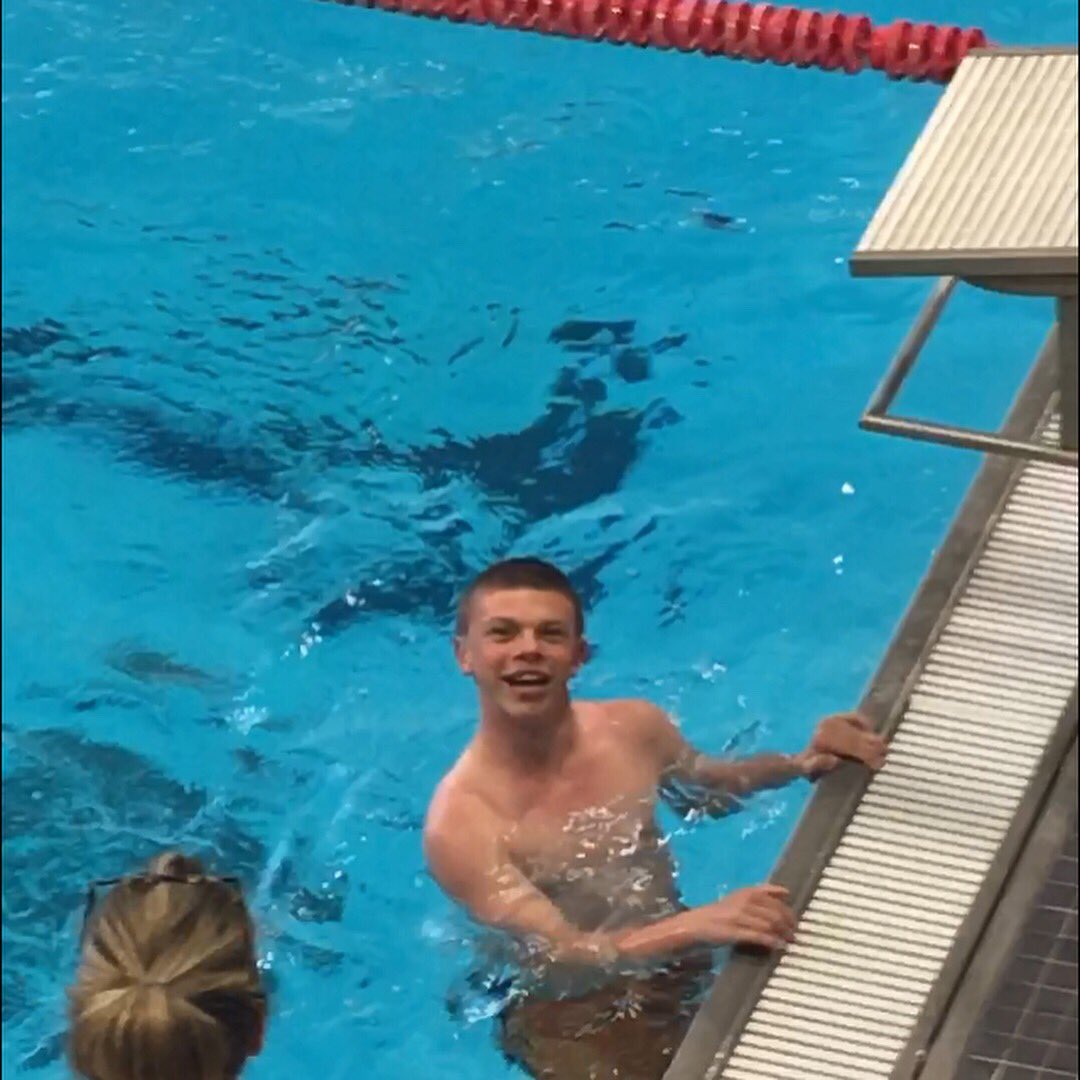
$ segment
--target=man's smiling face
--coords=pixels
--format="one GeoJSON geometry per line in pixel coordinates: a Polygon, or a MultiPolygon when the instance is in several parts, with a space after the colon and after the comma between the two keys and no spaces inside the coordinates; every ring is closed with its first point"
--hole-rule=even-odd
{"type": "Polygon", "coordinates": [[[462,671],[475,679],[482,701],[506,715],[524,720],[547,715],[566,704],[569,682],[587,657],[587,646],[579,631],[573,601],[558,592],[525,588],[501,589],[480,589],[470,600],[466,631],[455,639],[455,652],[462,671]]]}

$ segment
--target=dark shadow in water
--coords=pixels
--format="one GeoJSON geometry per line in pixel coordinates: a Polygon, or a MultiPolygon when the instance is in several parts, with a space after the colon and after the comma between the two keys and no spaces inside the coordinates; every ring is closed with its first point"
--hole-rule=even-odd
{"type": "Polygon", "coordinates": [[[41,353],[63,341],[71,340],[71,336],[63,324],[51,319],[46,319],[27,327],[4,327],[0,333],[0,350],[5,357],[12,355],[21,358],[28,359],[41,353]]]}
{"type": "MultiPolygon", "coordinates": [[[[315,513],[323,512],[295,478],[341,470],[363,481],[366,470],[398,470],[418,478],[429,493],[467,480],[504,525],[495,558],[510,551],[531,525],[595,502],[619,490],[640,455],[648,432],[679,422],[679,414],[661,399],[641,407],[608,407],[609,389],[616,381],[637,385],[650,379],[655,358],[686,343],[686,334],[670,334],[648,345],[636,344],[637,320],[573,318],[552,328],[548,341],[574,362],[555,371],[545,411],[521,429],[466,438],[440,429],[426,445],[394,445],[383,436],[375,419],[314,409],[302,418],[290,390],[311,384],[302,364],[276,371],[255,417],[243,416],[239,436],[233,415],[163,398],[163,389],[122,371],[109,361],[128,351],[95,329],[81,336],[55,319],[4,329],[4,426],[63,425],[105,433],[121,458],[203,486],[218,485],[315,513]]],[[[392,348],[427,365],[386,309],[408,284],[335,274],[311,284],[296,276],[287,260],[276,258],[287,271],[270,273],[212,259],[196,277],[208,288],[206,320],[195,324],[167,294],[154,292],[154,305],[177,325],[171,335],[193,340],[174,356],[147,356],[148,366],[164,363],[195,385],[211,385],[230,370],[264,370],[266,349],[301,338],[332,337],[348,346],[336,362],[352,376],[365,376],[366,351],[392,348]],[[206,351],[216,354],[216,365],[207,366],[206,351]],[[236,311],[217,302],[232,297],[236,311]],[[293,323],[281,333],[267,329],[293,323]]],[[[395,613],[448,621],[459,588],[477,569],[463,553],[471,526],[450,510],[445,525],[424,528],[425,558],[404,560],[391,555],[377,565],[362,567],[362,583],[302,620],[321,634],[336,633],[365,615],[395,613]]],[[[573,572],[588,604],[600,597],[599,572],[626,545],[616,544],[573,572]]],[[[518,335],[520,310],[509,307],[510,326],[499,325],[493,343],[506,348],[518,335]]],[[[287,570],[268,566],[250,575],[253,589],[279,583],[287,570]]],[[[441,363],[464,363],[484,339],[474,337],[441,363]]],[[[139,332],[141,327],[124,325],[116,333],[139,332]]]]}
{"type": "MultiPolygon", "coordinates": [[[[457,598],[471,577],[483,569],[483,565],[467,563],[459,558],[454,572],[448,574],[446,565],[438,565],[427,559],[402,564],[382,563],[369,570],[370,577],[349,590],[345,596],[336,598],[315,613],[305,624],[324,638],[341,633],[360,620],[374,614],[389,614],[425,618],[447,627],[452,625],[457,598]]],[[[588,612],[604,597],[601,574],[623,551],[655,530],[657,522],[651,521],[630,538],[607,546],[601,553],[578,565],[563,566],[588,612]]],[[[492,552],[491,559],[503,558],[512,550],[514,536],[510,535],[504,550],[492,552]]],[[[411,823],[411,828],[420,828],[419,818],[411,823]]]]}
{"type": "MultiPolygon", "coordinates": [[[[200,484],[224,484],[264,498],[277,499],[289,493],[288,477],[297,455],[309,454],[333,467],[399,467],[418,473],[430,489],[463,475],[473,481],[498,508],[511,508],[515,515],[533,521],[570,510],[616,490],[639,453],[640,434],[647,414],[632,410],[596,411],[607,394],[602,380],[564,370],[555,378],[555,397],[542,416],[520,431],[491,434],[466,443],[443,431],[441,443],[413,448],[389,448],[371,421],[352,432],[331,417],[322,417],[316,428],[277,408],[280,418],[263,419],[256,428],[259,443],[227,444],[218,434],[230,417],[203,411],[181,427],[154,408],[128,401],[108,405],[84,398],[51,399],[45,381],[4,361],[4,422],[6,428],[50,424],[101,428],[120,438],[121,456],[200,484]]],[[[616,369],[627,382],[646,378],[648,354],[633,348],[620,354],[616,369]]],[[[28,334],[19,356],[37,355],[50,347],[48,334],[28,334]]],[[[150,391],[136,384],[125,389],[150,391]]]]}
{"type": "MultiPolygon", "coordinates": [[[[195,419],[206,429],[202,434],[164,421],[159,413],[136,402],[113,408],[91,401],[47,402],[34,375],[4,372],[12,382],[11,411],[5,402],[5,422],[50,422],[102,428],[121,438],[121,456],[202,484],[225,484],[267,499],[290,494],[293,506],[304,502],[286,483],[296,455],[310,452],[331,468],[398,469],[420,478],[426,490],[435,490],[464,478],[476,486],[490,506],[505,522],[503,555],[532,523],[585,506],[617,491],[640,455],[645,433],[677,422],[680,416],[662,401],[641,409],[603,407],[609,393],[604,378],[584,375],[577,367],[564,367],[555,375],[551,399],[542,415],[522,429],[463,440],[446,430],[433,432],[440,441],[422,447],[391,447],[371,420],[352,432],[331,416],[320,417],[314,430],[280,408],[256,430],[266,437],[257,445],[226,445],[212,433],[228,419],[204,415],[195,419]]],[[[448,621],[459,589],[477,569],[462,556],[460,539],[470,531],[468,523],[454,517],[445,528],[426,531],[430,557],[406,562],[391,558],[364,569],[364,580],[302,621],[325,635],[335,633],[370,614],[402,614],[448,621]]],[[[614,369],[629,382],[644,378],[652,356],[682,345],[686,336],[665,337],[646,349],[621,344],[632,340],[634,320],[600,323],[579,321],[564,324],[551,333],[555,341],[583,352],[587,361],[614,353],[614,369]]],[[[27,330],[5,330],[5,337],[19,358],[41,358],[59,341],[71,341],[62,325],[49,320],[27,330]]],[[[586,566],[572,569],[587,604],[600,598],[599,572],[625,545],[612,546],[586,566]]],[[[263,571],[252,587],[264,587],[275,578],[272,569],[263,571]]]]}
{"type": "MultiPolygon", "coordinates": [[[[343,411],[344,423],[329,415],[301,417],[290,391],[312,387],[307,344],[287,350],[279,364],[269,359],[286,344],[321,337],[333,341],[334,364],[349,376],[369,380],[388,351],[425,366],[446,347],[426,340],[410,341],[389,306],[409,303],[409,279],[334,273],[307,278],[279,247],[257,253],[223,248],[231,239],[222,233],[178,237],[204,249],[193,276],[201,291],[197,314],[186,300],[159,290],[149,292],[160,339],[186,342],[165,356],[127,340],[143,342],[150,327],[119,317],[111,329],[78,330],[52,317],[2,329],[4,427],[50,424],[93,428],[116,440],[121,456],[202,485],[226,485],[266,499],[305,503],[290,481],[299,464],[309,476],[323,468],[397,467],[419,472],[429,487],[463,476],[476,484],[498,514],[529,522],[562,513],[616,490],[638,453],[644,415],[632,409],[601,410],[607,391],[604,379],[564,370],[556,375],[552,398],[543,415],[519,432],[494,433],[467,443],[444,431],[441,444],[389,448],[377,438],[377,421],[343,411]],[[182,376],[189,386],[210,386],[232,371],[245,381],[248,372],[266,384],[267,394],[245,404],[254,417],[167,398],[167,386],[141,374],[158,366],[182,376]],[[146,352],[136,378],[110,361],[146,352]]],[[[606,377],[636,384],[650,378],[652,358],[686,341],[682,334],[645,346],[635,343],[636,320],[571,318],[550,330],[549,343],[588,362],[604,357],[611,361],[606,377]]],[[[521,309],[488,303],[492,347],[505,348],[517,339],[521,309]]],[[[454,365],[466,359],[487,337],[473,335],[440,363],[454,365]]],[[[170,244],[174,230],[159,224],[131,224],[138,234],[170,244]]]]}
{"type": "Polygon", "coordinates": [[[629,410],[590,413],[572,404],[550,403],[545,414],[522,431],[486,436],[464,444],[444,432],[443,443],[415,450],[405,461],[411,462],[429,486],[441,486],[462,475],[471,479],[494,503],[511,506],[522,520],[533,522],[583,506],[615,491],[638,455],[643,414],[629,410]]]}

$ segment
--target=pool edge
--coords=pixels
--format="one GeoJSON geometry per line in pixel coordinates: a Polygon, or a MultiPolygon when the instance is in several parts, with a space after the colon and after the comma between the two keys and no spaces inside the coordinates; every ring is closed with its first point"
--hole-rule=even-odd
{"type": "MultiPolygon", "coordinates": [[[[879,730],[890,735],[899,724],[909,691],[979,551],[981,541],[1024,464],[1009,458],[989,457],[984,461],[900,623],[860,704],[879,730]]],[[[780,958],[758,956],[738,949],[720,972],[663,1080],[696,1080],[721,1074],[780,958]]],[[[769,879],[789,887],[795,911],[804,911],[869,786],[870,777],[860,768],[846,765],[819,783],[769,879]]],[[[981,890],[955,941],[971,938],[962,958],[951,951],[938,981],[924,1002],[913,1038],[899,1059],[894,1076],[910,1064],[909,1074],[918,1069],[919,1061],[907,1059],[923,1050],[913,1046],[922,1028],[936,1029],[969,954],[997,898],[997,888],[990,897],[981,890]]],[[[1027,438],[1036,431],[1056,389],[1053,336],[1046,341],[1010,411],[1002,433],[1027,438]]],[[[1018,821],[1038,808],[1050,778],[1055,774],[1069,740],[1067,709],[1049,743],[1056,744],[1040,764],[1040,771],[1029,786],[987,878],[1008,872],[1027,831],[1018,836],[1018,821]]]]}

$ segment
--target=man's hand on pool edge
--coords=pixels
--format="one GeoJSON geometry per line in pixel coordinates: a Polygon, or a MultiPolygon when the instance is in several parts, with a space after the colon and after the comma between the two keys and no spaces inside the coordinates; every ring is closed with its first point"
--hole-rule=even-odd
{"type": "Polygon", "coordinates": [[[788,891],[780,885],[766,884],[739,889],[710,904],[690,909],[673,918],[681,920],[693,941],[713,946],[738,945],[783,951],[795,938],[796,918],[788,902],[788,891]]]}
{"type": "Polygon", "coordinates": [[[818,725],[808,747],[796,757],[802,771],[807,778],[815,780],[836,768],[842,760],[852,760],[862,763],[875,772],[884,765],[887,753],[887,744],[882,737],[874,733],[868,720],[857,712],[846,712],[825,717],[818,725]]]}

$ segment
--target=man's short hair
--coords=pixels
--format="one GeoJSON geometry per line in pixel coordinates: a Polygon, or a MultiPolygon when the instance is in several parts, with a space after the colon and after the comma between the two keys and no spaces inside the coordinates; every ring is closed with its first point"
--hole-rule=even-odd
{"type": "Polygon", "coordinates": [[[470,605],[477,592],[498,589],[530,589],[557,593],[567,598],[573,605],[575,616],[575,627],[579,637],[584,631],[584,613],[581,599],[568,577],[555,566],[541,559],[532,557],[522,557],[504,560],[491,565],[472,580],[459,599],[457,610],[455,632],[459,637],[467,632],[470,605]]]}

